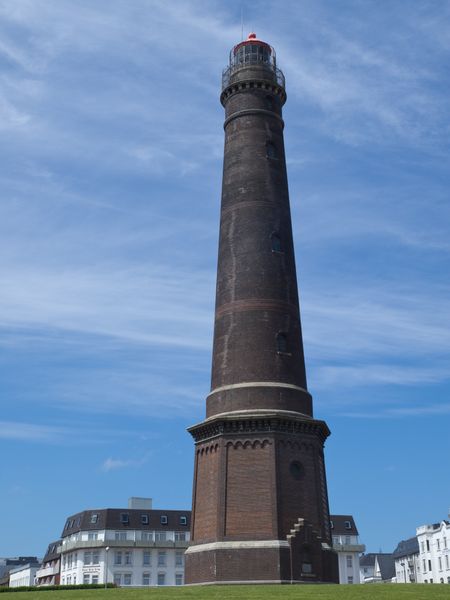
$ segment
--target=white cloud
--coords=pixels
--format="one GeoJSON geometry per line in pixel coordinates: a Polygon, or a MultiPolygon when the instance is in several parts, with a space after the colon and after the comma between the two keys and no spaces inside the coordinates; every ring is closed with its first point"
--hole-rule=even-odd
{"type": "Polygon", "coordinates": [[[145,456],[140,459],[125,459],[113,458],[109,457],[103,462],[101,466],[101,470],[108,472],[128,468],[138,468],[144,465],[148,460],[148,456],[145,456]]]}

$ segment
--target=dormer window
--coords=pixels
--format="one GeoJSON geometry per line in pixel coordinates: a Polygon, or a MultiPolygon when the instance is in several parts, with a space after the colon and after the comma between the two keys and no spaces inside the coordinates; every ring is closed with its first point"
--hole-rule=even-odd
{"type": "Polygon", "coordinates": [[[148,515],[142,514],[141,517],[141,524],[146,525],[150,524],[149,523],[149,519],[148,515]]]}
{"type": "Polygon", "coordinates": [[[161,515],[160,519],[160,523],[163,525],[167,525],[168,523],[168,517],[165,515],[161,515]]]}
{"type": "Polygon", "coordinates": [[[350,529],[352,528],[351,523],[350,521],[344,521],[345,530],[346,529],[350,529]]]}
{"type": "Polygon", "coordinates": [[[180,516],[180,525],[187,525],[187,517],[185,516],[180,516]]]}
{"type": "Polygon", "coordinates": [[[91,516],[90,522],[93,524],[97,523],[98,519],[98,514],[96,513],[92,513],[91,516]]]}
{"type": "Polygon", "coordinates": [[[334,529],[334,526],[333,521],[330,520],[330,528],[333,529],[334,529]]]}
{"type": "Polygon", "coordinates": [[[120,520],[122,524],[129,524],[129,514],[127,513],[121,513],[120,516],[120,520]]]}

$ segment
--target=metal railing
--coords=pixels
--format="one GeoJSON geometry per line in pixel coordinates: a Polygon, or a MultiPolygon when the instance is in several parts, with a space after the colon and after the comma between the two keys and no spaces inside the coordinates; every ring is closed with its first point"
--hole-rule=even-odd
{"type": "Polygon", "coordinates": [[[283,72],[279,69],[269,63],[258,61],[250,61],[240,64],[234,64],[229,66],[223,70],[222,75],[222,90],[226,88],[231,82],[232,77],[239,71],[248,67],[255,66],[262,66],[275,77],[277,84],[284,88],[285,86],[285,78],[283,72]]]}

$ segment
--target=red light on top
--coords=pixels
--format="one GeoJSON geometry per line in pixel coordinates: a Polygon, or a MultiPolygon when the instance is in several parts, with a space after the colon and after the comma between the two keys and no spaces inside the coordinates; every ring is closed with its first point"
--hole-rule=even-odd
{"type": "Polygon", "coordinates": [[[243,41],[236,45],[233,49],[233,53],[236,54],[237,50],[243,46],[250,45],[248,44],[256,43],[267,48],[271,54],[272,50],[272,49],[270,45],[263,41],[257,38],[256,33],[252,32],[250,32],[246,40],[243,41]]]}

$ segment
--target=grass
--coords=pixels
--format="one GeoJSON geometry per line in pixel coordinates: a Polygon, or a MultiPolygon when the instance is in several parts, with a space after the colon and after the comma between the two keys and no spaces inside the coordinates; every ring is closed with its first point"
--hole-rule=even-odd
{"type": "Polygon", "coordinates": [[[450,600],[450,585],[377,584],[373,585],[335,586],[329,585],[299,585],[289,586],[253,585],[243,586],[239,585],[217,586],[196,586],[138,589],[127,588],[109,589],[61,590],[49,591],[4,593],[0,595],[0,600],[186,600],[331,600],[439,600],[443,599],[450,600]]]}

